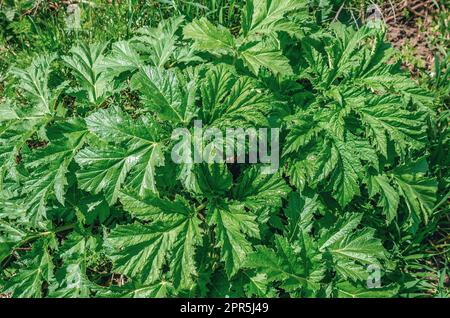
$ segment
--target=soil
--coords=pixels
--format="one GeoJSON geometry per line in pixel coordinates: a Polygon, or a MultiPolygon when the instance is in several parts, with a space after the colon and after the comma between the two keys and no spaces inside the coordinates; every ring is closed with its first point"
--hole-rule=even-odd
{"type": "MultiPolygon", "coordinates": [[[[415,57],[423,61],[427,70],[431,70],[434,63],[434,57],[436,50],[430,43],[430,38],[436,35],[432,27],[436,13],[440,11],[447,12],[446,6],[443,3],[443,1],[429,0],[402,0],[400,1],[386,1],[381,8],[384,19],[388,26],[388,30],[387,37],[394,47],[398,49],[404,49],[407,45],[412,48],[413,53],[415,57]]],[[[410,63],[405,63],[405,66],[410,70],[412,74],[416,74],[418,71],[415,66],[410,63]]]]}

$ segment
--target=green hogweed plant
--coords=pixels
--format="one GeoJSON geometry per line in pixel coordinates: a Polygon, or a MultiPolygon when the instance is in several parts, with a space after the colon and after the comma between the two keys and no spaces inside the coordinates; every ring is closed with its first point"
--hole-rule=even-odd
{"type": "MultiPolygon", "coordinates": [[[[438,181],[428,173],[428,144],[435,116],[433,96],[408,77],[393,59],[393,51],[384,40],[384,26],[365,26],[357,30],[338,23],[319,28],[303,0],[250,0],[242,9],[240,30],[234,31],[200,17],[188,23],[182,16],[163,20],[156,28],[146,27],[136,30],[130,39],[109,43],[78,44],[65,56],[48,55],[37,57],[28,68],[10,70],[8,89],[14,93],[2,99],[0,110],[0,291],[16,297],[229,297],[393,297],[408,288],[396,279],[401,271],[400,244],[389,242],[389,237],[413,236],[433,218],[438,181]],[[183,143],[185,157],[197,141],[195,121],[201,121],[204,129],[213,128],[223,133],[228,129],[279,129],[279,169],[264,174],[265,163],[238,161],[228,156],[226,162],[172,160],[171,153],[179,140],[171,135],[177,130],[193,136],[183,143]],[[380,284],[371,289],[371,267],[382,272],[380,284]]],[[[209,150],[223,154],[230,141],[226,138],[209,150]]],[[[244,138],[236,147],[249,151],[244,138]]]]}

